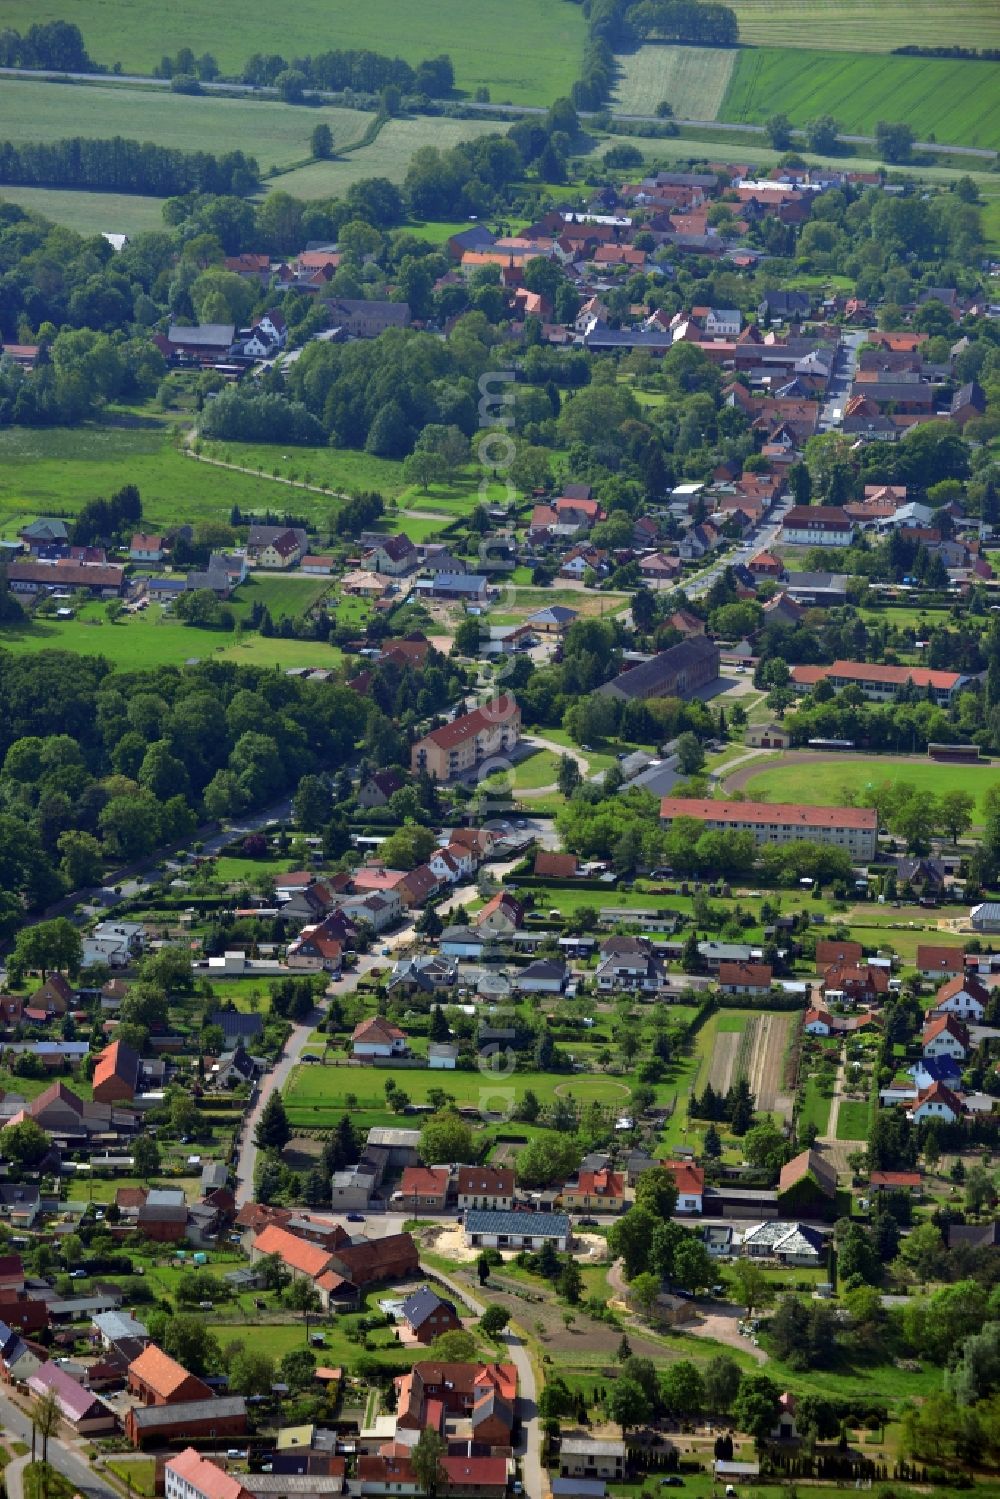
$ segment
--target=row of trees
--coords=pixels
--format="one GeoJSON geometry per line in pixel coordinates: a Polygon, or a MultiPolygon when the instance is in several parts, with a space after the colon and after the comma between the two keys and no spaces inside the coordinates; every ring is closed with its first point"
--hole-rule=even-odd
{"type": "Polygon", "coordinates": [[[335,49],[312,56],[288,60],[277,54],[253,54],[242,69],[241,80],[256,87],[278,85],[283,74],[291,72],[301,75],[304,86],[328,92],[350,91],[376,95],[386,88],[394,88],[404,95],[426,95],[433,98],[447,96],[454,88],[454,70],[450,58],[445,54],[419,62],[415,68],[403,60],[365,49],[335,49]]]}
{"type": "Polygon", "coordinates": [[[75,137],[46,143],[0,143],[0,182],[28,186],[66,187],[166,197],[189,192],[244,196],[255,191],[260,182],[257,161],[238,150],[218,156],[206,151],[190,152],[124,138],[96,139],[75,137]]]}
{"type": "Polygon", "coordinates": [[[24,36],[9,26],[0,31],[0,67],[19,68],[73,72],[95,72],[97,68],[87,51],[79,28],[74,24],[59,19],[49,22],[33,24],[24,36]]]}

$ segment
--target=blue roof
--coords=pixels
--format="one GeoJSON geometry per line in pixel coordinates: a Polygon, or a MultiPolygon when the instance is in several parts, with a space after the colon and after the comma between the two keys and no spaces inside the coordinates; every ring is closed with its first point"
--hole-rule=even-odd
{"type": "Polygon", "coordinates": [[[602,1479],[568,1478],[552,1478],[550,1486],[554,1499],[604,1499],[606,1492],[606,1482],[602,1479]]]}
{"type": "Polygon", "coordinates": [[[921,1061],[910,1066],[907,1070],[910,1075],[915,1075],[918,1071],[928,1075],[935,1081],[949,1083],[961,1077],[961,1068],[957,1060],[951,1056],[943,1055],[936,1057],[924,1057],[921,1061]]]}
{"type": "Polygon", "coordinates": [[[488,581],[485,576],[448,573],[442,573],[435,574],[434,579],[426,580],[418,580],[417,587],[423,589],[446,590],[456,592],[481,593],[486,588],[488,581]]]}
{"type": "Polygon", "coordinates": [[[470,1209],[466,1211],[465,1224],[466,1231],[472,1233],[543,1237],[559,1237],[568,1236],[570,1231],[570,1218],[565,1214],[528,1211],[470,1209]]]}

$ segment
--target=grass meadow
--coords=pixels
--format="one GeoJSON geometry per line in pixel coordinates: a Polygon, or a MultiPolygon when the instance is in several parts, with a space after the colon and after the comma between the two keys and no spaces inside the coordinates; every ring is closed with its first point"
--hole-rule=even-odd
{"type": "Polygon", "coordinates": [[[617,56],[618,77],[612,97],[613,106],[622,113],[653,114],[661,101],[668,100],[678,118],[713,120],[719,116],[738,54],[735,49],[662,45],[646,45],[634,52],[617,56]]]}
{"type": "Polygon", "coordinates": [[[530,1088],[544,1105],[558,1096],[570,1097],[577,1103],[625,1104],[631,1092],[629,1079],[582,1074],[563,1075],[549,1073],[500,1071],[494,1076],[487,1071],[464,1072],[416,1069],[299,1064],[293,1072],[284,1095],[290,1121],[295,1128],[331,1128],[348,1108],[360,1128],[382,1122],[386,1109],[385,1083],[390,1079],[416,1104],[425,1104],[432,1089],[441,1089],[459,1105],[499,1112],[509,1107],[511,1090],[519,1100],[530,1088]]]}
{"type": "Polygon", "coordinates": [[[184,521],[227,520],[234,502],[246,513],[291,510],[324,528],[339,504],[335,496],[274,483],[275,473],[347,493],[377,488],[387,500],[403,492],[402,465],[352,450],[282,448],[278,446],[218,445],[216,456],[258,472],[247,473],[197,462],[172,445],[168,427],[151,419],[138,426],[113,425],[47,429],[11,428],[0,429],[0,535],[14,535],[21,524],[39,514],[74,515],[89,499],[114,492],[127,479],[141,489],[145,524],[163,529],[184,521]]]}
{"type": "Polygon", "coordinates": [[[1000,14],[993,0],[959,0],[945,8],[934,0],[886,0],[875,8],[866,0],[730,0],[738,18],[741,41],[761,46],[824,47],[843,51],[888,52],[903,44],[952,45],[959,39],[965,47],[1000,47],[1000,14]]]}
{"type": "MultiPolygon", "coordinates": [[[[1000,146],[1000,63],[839,53],[823,50],[798,50],[790,55],[786,48],[764,47],[740,50],[720,112],[721,119],[761,124],[774,112],[783,112],[799,127],[818,115],[830,113],[846,132],[872,135],[879,120],[905,121],[913,126],[921,140],[932,134],[941,142],[994,149],[1000,146]]],[[[803,32],[814,42],[814,28],[803,26],[803,32]]]]}
{"type": "MultiPolygon", "coordinates": [[[[414,152],[426,146],[448,149],[464,141],[488,134],[504,133],[506,128],[503,122],[482,119],[458,120],[422,116],[413,118],[391,119],[382,127],[374,141],[339,160],[314,162],[282,175],[275,185],[301,199],[323,199],[341,195],[357,180],[372,177],[383,177],[395,183],[402,183],[414,152]]],[[[310,114],[305,117],[306,123],[312,122],[310,114]]]]}
{"type": "Polygon", "coordinates": [[[107,231],[133,235],[164,228],[162,215],[163,199],[130,194],[108,193],[0,185],[0,200],[16,203],[27,212],[35,213],[85,236],[95,235],[107,231]]]}
{"type": "MultiPolygon", "coordinates": [[[[579,71],[586,26],[581,7],[566,0],[511,0],[491,14],[457,0],[430,0],[420,7],[405,0],[371,0],[361,7],[348,0],[306,0],[286,11],[277,11],[259,0],[235,13],[227,6],[202,4],[197,0],[175,0],[168,8],[134,4],[134,0],[102,0],[102,4],[74,9],[73,18],[80,26],[90,54],[108,68],[119,61],[125,73],[150,73],[163,55],[189,45],[197,56],[207,50],[216,57],[224,73],[237,75],[253,52],[278,53],[289,59],[330,48],[365,49],[402,57],[412,64],[445,52],[453,59],[457,88],[470,91],[487,85],[495,102],[547,103],[568,92],[579,71]]],[[[32,23],[67,18],[66,0],[6,0],[3,23],[26,33],[32,23]]]]}
{"type": "Polygon", "coordinates": [[[910,783],[919,791],[935,794],[953,790],[968,790],[977,796],[977,817],[983,817],[983,799],[987,791],[1000,781],[1000,767],[979,767],[877,757],[865,759],[795,763],[764,770],[750,778],[743,789],[749,796],[772,800],[809,802],[820,805],[836,805],[859,799],[867,785],[885,780],[910,783]]]}
{"type": "Polygon", "coordinates": [[[208,142],[217,153],[239,150],[255,157],[263,171],[310,159],[309,139],[314,125],[321,121],[330,125],[336,149],[354,144],[364,133],[374,116],[361,111],[328,107],[306,110],[274,100],[212,96],[182,96],[165,91],[119,86],[74,85],[23,79],[5,79],[0,97],[0,136],[15,143],[48,142],[72,136],[103,138],[116,136],[155,141],[160,145],[191,151],[203,150],[208,142]]]}

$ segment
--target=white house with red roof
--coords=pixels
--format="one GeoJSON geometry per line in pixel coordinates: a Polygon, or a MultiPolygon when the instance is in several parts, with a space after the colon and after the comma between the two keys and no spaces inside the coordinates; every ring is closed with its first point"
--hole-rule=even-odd
{"type": "Polygon", "coordinates": [[[663,1163],[664,1169],[670,1172],[673,1177],[678,1194],[676,1209],[677,1213],[701,1213],[703,1208],[703,1199],[705,1180],[704,1169],[689,1162],[668,1160],[663,1163]]]}
{"type": "Polygon", "coordinates": [[[188,1447],[174,1457],[168,1458],[164,1465],[164,1499],[251,1499],[250,1495],[236,1477],[226,1472],[214,1462],[203,1456],[192,1447],[188,1447]]]}
{"type": "Polygon", "coordinates": [[[910,1118],[916,1123],[931,1119],[938,1119],[947,1122],[954,1122],[961,1118],[964,1106],[960,1098],[942,1083],[935,1083],[928,1089],[920,1092],[910,1111],[910,1118]]]}
{"type": "Polygon", "coordinates": [[[381,1016],[373,1016],[359,1023],[352,1034],[352,1053],[354,1057],[363,1060],[379,1059],[405,1055],[407,1051],[407,1038],[404,1032],[381,1016]]]}
{"type": "Polygon", "coordinates": [[[968,1023],[981,1024],[990,998],[990,992],[974,974],[958,974],[943,984],[938,991],[933,1004],[927,1012],[929,1017],[945,1014],[968,1023]]]}
{"type": "Polygon", "coordinates": [[[928,1022],[922,1034],[922,1053],[925,1058],[948,1056],[960,1061],[964,1060],[968,1054],[970,1045],[968,1033],[962,1022],[950,1014],[934,1015],[928,1022]]]}

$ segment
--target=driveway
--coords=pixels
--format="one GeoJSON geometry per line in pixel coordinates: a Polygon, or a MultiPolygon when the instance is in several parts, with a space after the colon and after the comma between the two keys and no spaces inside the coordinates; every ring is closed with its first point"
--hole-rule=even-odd
{"type": "MultiPolygon", "coordinates": [[[[534,1370],[524,1342],[514,1333],[508,1330],[502,1335],[511,1361],[517,1370],[521,1424],[517,1453],[521,1464],[522,1481],[527,1499],[545,1499],[549,1492],[548,1477],[541,1461],[541,1430],[537,1407],[537,1387],[534,1370]]],[[[421,1265],[426,1274],[441,1283],[476,1316],[481,1316],[485,1308],[464,1286],[432,1267],[421,1265]]]]}

